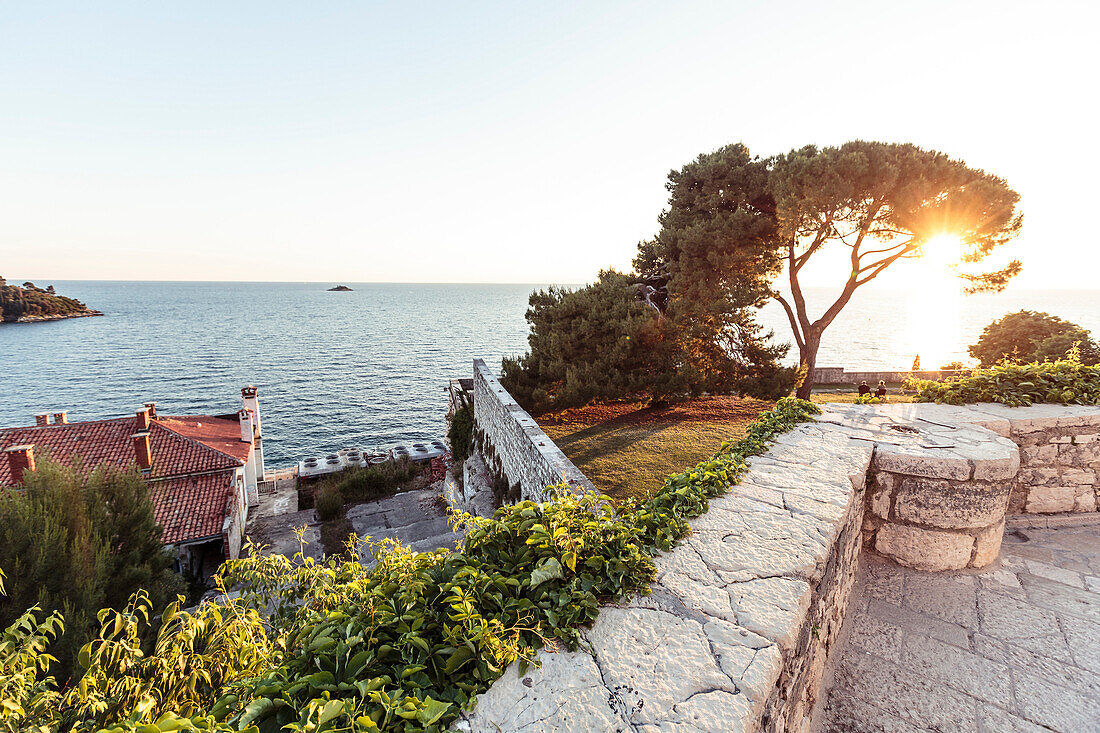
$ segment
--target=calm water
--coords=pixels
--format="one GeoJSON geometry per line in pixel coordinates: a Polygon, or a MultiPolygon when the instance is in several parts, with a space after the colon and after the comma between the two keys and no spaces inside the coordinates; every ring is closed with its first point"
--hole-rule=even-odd
{"type": "MultiPolygon", "coordinates": [[[[56,282],[57,289],[107,313],[106,317],[34,324],[0,325],[0,426],[33,424],[34,413],[67,409],[75,420],[127,415],[151,399],[164,414],[232,412],[239,407],[241,385],[258,385],[265,430],[265,451],[270,466],[289,465],[305,455],[347,446],[385,446],[441,436],[446,405],[444,389],[449,377],[470,375],[472,358],[482,357],[491,365],[526,348],[525,309],[532,285],[448,285],[352,284],[354,293],[330,293],[320,284],[56,282]]],[[[1100,292],[1013,292],[929,304],[916,293],[863,290],[826,334],[818,364],[870,368],[908,368],[918,352],[926,369],[965,355],[965,348],[991,319],[1020,308],[1050,311],[1100,333],[1100,292]]],[[[789,340],[785,317],[779,307],[768,306],[760,319],[783,340],[789,340]]],[[[810,290],[811,306],[823,307],[829,291],[810,290]]]]}

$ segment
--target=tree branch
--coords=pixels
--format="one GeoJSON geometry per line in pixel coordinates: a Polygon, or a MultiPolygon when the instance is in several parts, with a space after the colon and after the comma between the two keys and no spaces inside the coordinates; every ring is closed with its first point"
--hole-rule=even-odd
{"type": "Polygon", "coordinates": [[[795,338],[796,344],[799,348],[801,353],[805,346],[805,342],[801,335],[799,325],[795,315],[791,307],[785,299],[777,292],[772,294],[773,299],[777,300],[783,307],[788,317],[795,338]]]}

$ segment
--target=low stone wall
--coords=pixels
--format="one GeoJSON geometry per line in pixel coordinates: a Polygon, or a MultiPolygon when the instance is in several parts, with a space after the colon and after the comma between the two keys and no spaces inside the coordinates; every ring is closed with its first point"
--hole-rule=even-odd
{"type": "Polygon", "coordinates": [[[680,546],[656,559],[657,575],[651,593],[602,610],[593,627],[582,631],[582,648],[575,652],[539,653],[540,665],[520,676],[513,667],[479,699],[476,708],[455,727],[471,731],[756,731],[807,731],[827,658],[846,610],[860,544],[864,482],[873,450],[871,443],[859,443],[825,425],[810,422],[783,436],[766,456],[754,458],[747,479],[730,494],[712,501],[708,513],[692,522],[693,533],[680,546]]]}
{"type": "Polygon", "coordinates": [[[850,439],[873,442],[876,450],[872,460],[863,531],[865,547],[908,567],[936,571],[986,566],[997,557],[1002,537],[1008,497],[1019,466],[1019,452],[1014,442],[985,428],[965,423],[951,424],[919,418],[901,420],[872,406],[825,406],[822,420],[848,432],[850,439]]]}
{"type": "Polygon", "coordinates": [[[475,428],[487,446],[482,449],[482,457],[490,469],[502,472],[510,485],[518,485],[520,500],[544,501],[546,497],[545,487],[566,484],[580,491],[596,491],[591,483],[542,430],[531,416],[515,401],[481,359],[475,359],[474,364],[473,397],[475,428]]]}
{"type": "Polygon", "coordinates": [[[1069,512],[1092,512],[1100,510],[1100,407],[1047,405],[1012,408],[991,404],[959,406],[928,404],[898,404],[878,406],[880,412],[898,419],[922,421],[933,420],[949,425],[973,425],[983,427],[1011,440],[1019,449],[1020,468],[1014,480],[1009,482],[1009,499],[1007,509],[1008,514],[1043,514],[1069,512]]]}
{"type": "Polygon", "coordinates": [[[816,367],[814,371],[814,384],[833,384],[856,385],[865,380],[872,388],[879,380],[888,383],[899,383],[910,377],[939,381],[960,373],[955,370],[892,371],[849,371],[840,367],[816,367]]]}

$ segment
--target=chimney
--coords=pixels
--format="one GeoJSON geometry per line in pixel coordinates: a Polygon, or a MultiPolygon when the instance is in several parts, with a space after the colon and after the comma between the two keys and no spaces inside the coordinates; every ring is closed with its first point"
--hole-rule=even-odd
{"type": "Polygon", "coordinates": [[[53,414],[53,424],[68,424],[67,411],[61,411],[53,414]]]}
{"type": "Polygon", "coordinates": [[[243,408],[251,411],[255,435],[262,438],[262,425],[258,403],[257,387],[250,385],[242,389],[243,408]]]}
{"type": "Polygon", "coordinates": [[[147,431],[150,426],[150,415],[147,407],[136,412],[137,420],[137,427],[138,431],[147,431]]]}
{"type": "Polygon", "coordinates": [[[152,419],[157,419],[156,402],[145,402],[144,406],[152,419]]]}
{"type": "Polygon", "coordinates": [[[12,446],[4,450],[7,455],[8,460],[13,482],[17,484],[21,483],[25,472],[35,470],[34,449],[33,445],[28,444],[12,446]]]}
{"type": "Polygon", "coordinates": [[[241,440],[244,442],[252,443],[254,438],[252,411],[245,409],[241,409],[238,413],[241,431],[241,440]]]}
{"type": "Polygon", "coordinates": [[[43,413],[35,415],[36,422],[36,426],[45,426],[49,425],[49,413],[43,413]]]}
{"type": "Polygon", "coordinates": [[[147,471],[151,469],[151,448],[149,431],[145,430],[132,435],[131,438],[135,454],[135,459],[138,466],[142,471],[147,471]]]}

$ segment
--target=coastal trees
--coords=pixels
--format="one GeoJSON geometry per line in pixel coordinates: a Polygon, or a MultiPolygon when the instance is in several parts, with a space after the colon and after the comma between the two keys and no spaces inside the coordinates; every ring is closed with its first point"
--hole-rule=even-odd
{"type": "MultiPolygon", "coordinates": [[[[736,324],[749,320],[744,310],[772,297],[781,304],[789,320],[805,376],[796,394],[804,399],[809,396],[822,335],[860,287],[873,280],[898,259],[920,257],[930,242],[956,246],[962,263],[976,264],[1017,234],[1021,226],[1017,195],[1003,180],[934,151],[924,150],[913,145],[855,141],[836,147],[807,146],[772,158],[753,157],[743,145],[732,145],[698,159],[670,177],[670,209],[661,217],[662,230],[655,241],[641,244],[634,266],[644,273],[669,272],[670,312],[679,313],[694,354],[706,354],[708,340],[720,351],[731,336],[743,332],[736,324]],[[821,252],[842,251],[850,264],[837,299],[819,316],[809,314],[800,278],[807,264],[821,252]],[[790,295],[783,295],[769,285],[785,269],[790,295]]],[[[998,271],[962,274],[970,292],[1001,289],[1021,268],[1014,260],[998,271]]]]}
{"type": "MultiPolygon", "coordinates": [[[[1019,196],[1004,180],[935,151],[924,150],[914,145],[855,141],[836,147],[804,147],[771,160],[768,189],[775,206],[777,245],[783,249],[791,299],[777,292],[772,294],[787,313],[807,376],[797,394],[807,399],[822,335],[859,287],[873,280],[898,259],[920,257],[930,242],[958,247],[961,263],[978,263],[1019,233],[1023,217],[1017,210],[1019,196]],[[835,301],[816,319],[809,315],[799,276],[813,256],[825,250],[847,248],[850,270],[835,301]]],[[[1000,270],[960,275],[968,282],[967,292],[1001,290],[1022,267],[1015,259],[1000,270]]]]}
{"type": "Polygon", "coordinates": [[[1100,347],[1086,329],[1048,313],[1022,310],[1008,314],[986,326],[977,342],[969,347],[968,352],[974,358],[978,359],[981,367],[989,367],[1006,360],[1020,363],[1054,361],[1063,358],[1076,343],[1080,361],[1085,364],[1100,364],[1100,347]]]}

